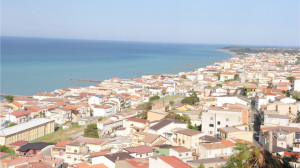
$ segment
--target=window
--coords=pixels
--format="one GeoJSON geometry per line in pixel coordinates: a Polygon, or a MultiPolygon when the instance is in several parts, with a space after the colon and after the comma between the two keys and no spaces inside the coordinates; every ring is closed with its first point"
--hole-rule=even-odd
{"type": "Polygon", "coordinates": [[[188,153],[186,153],[186,156],[188,156],[188,153]]]}
{"type": "Polygon", "coordinates": [[[217,124],[220,125],[220,121],[218,121],[217,124]]]}
{"type": "Polygon", "coordinates": [[[214,127],[214,124],[209,124],[209,127],[214,127]]]}
{"type": "Polygon", "coordinates": [[[213,117],[210,117],[210,120],[213,120],[213,117]]]}
{"type": "Polygon", "coordinates": [[[209,134],[213,134],[213,131],[210,131],[209,134]]]}
{"type": "Polygon", "coordinates": [[[185,140],[183,140],[183,145],[185,142],[185,140]]]}
{"type": "Polygon", "coordinates": [[[179,154],[180,158],[182,155],[183,154],[179,154]]]}
{"type": "Polygon", "coordinates": [[[227,123],[229,120],[229,118],[226,118],[227,123]]]}
{"type": "Polygon", "coordinates": [[[295,139],[300,139],[300,132],[295,132],[295,139]]]}
{"type": "Polygon", "coordinates": [[[78,160],[76,159],[78,158],[74,158],[74,161],[78,160]]]}

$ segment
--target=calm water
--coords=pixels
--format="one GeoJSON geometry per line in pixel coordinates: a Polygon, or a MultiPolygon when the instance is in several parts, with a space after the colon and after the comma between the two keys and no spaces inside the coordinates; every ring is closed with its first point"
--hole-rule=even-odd
{"type": "Polygon", "coordinates": [[[20,37],[1,37],[1,93],[12,94],[31,95],[37,92],[52,91],[58,88],[62,88],[72,86],[88,86],[94,84],[90,82],[69,81],[68,78],[99,80],[103,80],[115,77],[123,78],[140,77],[136,72],[164,73],[177,73],[181,71],[187,71],[189,70],[172,69],[172,67],[181,68],[199,68],[217,61],[222,61],[232,56],[215,49],[225,45],[182,44],[168,43],[123,42],[117,41],[72,40],[61,39],[26,38],[20,37]],[[196,64],[199,66],[191,65],[185,64],[196,64]]]}

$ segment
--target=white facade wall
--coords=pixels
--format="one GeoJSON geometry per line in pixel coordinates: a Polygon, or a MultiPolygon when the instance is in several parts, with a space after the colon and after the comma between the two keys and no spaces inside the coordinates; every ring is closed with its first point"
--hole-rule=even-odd
{"type": "Polygon", "coordinates": [[[108,159],[104,156],[98,156],[100,157],[96,157],[92,158],[92,165],[98,164],[102,164],[100,163],[104,164],[109,168],[115,168],[115,163],[108,159]]]}
{"type": "Polygon", "coordinates": [[[298,79],[294,81],[294,91],[300,91],[300,79],[298,79]]]}
{"type": "Polygon", "coordinates": [[[248,104],[248,102],[241,99],[237,97],[217,97],[217,106],[221,106],[220,107],[224,105],[222,104],[228,103],[233,104],[237,103],[242,104],[247,106],[248,104]]]}
{"type": "Polygon", "coordinates": [[[230,126],[243,124],[242,117],[242,112],[238,112],[222,111],[210,111],[202,113],[201,121],[202,119],[202,132],[212,136],[217,136],[218,131],[216,130],[219,128],[226,127],[230,127],[230,126]]]}

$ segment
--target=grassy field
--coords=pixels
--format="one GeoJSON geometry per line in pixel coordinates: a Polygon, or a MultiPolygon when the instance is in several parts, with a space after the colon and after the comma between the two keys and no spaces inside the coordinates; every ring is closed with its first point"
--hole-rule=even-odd
{"type": "Polygon", "coordinates": [[[164,99],[165,103],[169,102],[170,101],[174,100],[180,97],[181,96],[174,95],[176,96],[170,96],[163,99],[163,98],[156,100],[151,101],[152,103],[157,104],[162,104],[164,99]]]}
{"type": "Polygon", "coordinates": [[[36,142],[42,142],[57,143],[62,140],[69,140],[71,139],[70,136],[71,135],[74,133],[79,132],[84,130],[85,128],[84,126],[74,125],[74,126],[68,129],[63,130],[62,127],[58,129],[58,130],[51,134],[45,136],[35,141],[36,142]]]}

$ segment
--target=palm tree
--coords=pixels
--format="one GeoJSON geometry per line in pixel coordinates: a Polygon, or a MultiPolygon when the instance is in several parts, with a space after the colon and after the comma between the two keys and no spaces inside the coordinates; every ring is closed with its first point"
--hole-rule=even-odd
{"type": "Polygon", "coordinates": [[[231,156],[229,160],[223,168],[248,168],[252,167],[263,168],[283,168],[283,166],[279,159],[272,156],[272,154],[267,151],[263,148],[259,149],[254,146],[250,146],[243,144],[237,144],[237,146],[234,150],[235,154],[231,156]]]}

